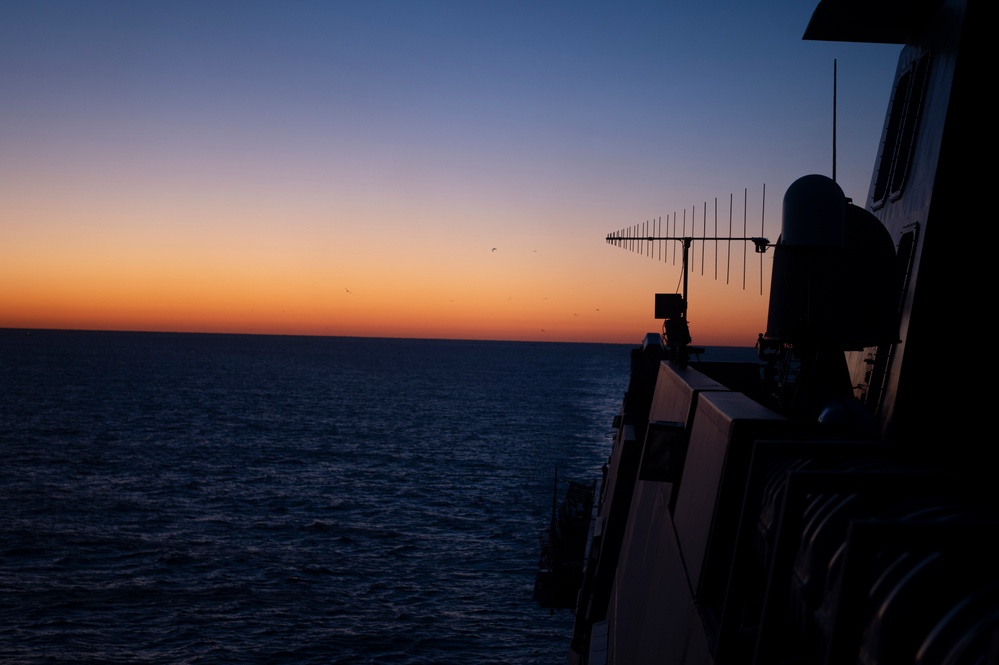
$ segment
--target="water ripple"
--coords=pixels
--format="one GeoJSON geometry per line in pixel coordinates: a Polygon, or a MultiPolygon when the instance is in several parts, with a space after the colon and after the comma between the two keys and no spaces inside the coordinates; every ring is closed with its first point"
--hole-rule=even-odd
{"type": "Polygon", "coordinates": [[[538,529],[546,524],[554,466],[565,476],[596,478],[609,449],[610,424],[626,384],[627,346],[102,333],[37,332],[31,336],[0,330],[0,446],[6,461],[0,480],[0,660],[6,663],[556,663],[565,661],[572,617],[550,616],[531,602],[538,529]]]}

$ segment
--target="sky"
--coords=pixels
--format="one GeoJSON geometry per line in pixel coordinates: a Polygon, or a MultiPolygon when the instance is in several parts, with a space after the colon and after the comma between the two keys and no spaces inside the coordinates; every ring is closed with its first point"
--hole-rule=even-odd
{"type": "MultiPolygon", "coordinates": [[[[725,235],[764,235],[776,242],[782,198],[794,179],[814,172],[832,176],[834,61],[837,74],[836,179],[847,195],[862,205],[866,198],[900,46],[802,41],[814,3],[801,0],[597,3],[536,0],[192,1],[0,1],[0,6],[0,327],[174,331],[576,342],[636,343],[663,324],[654,318],[654,295],[680,291],[682,271],[676,242],[632,252],[606,243],[611,232],[675,220],[690,233],[725,235]]],[[[693,243],[688,315],[694,344],[751,346],[766,327],[771,252],[763,255],[729,244],[693,243]]]]}

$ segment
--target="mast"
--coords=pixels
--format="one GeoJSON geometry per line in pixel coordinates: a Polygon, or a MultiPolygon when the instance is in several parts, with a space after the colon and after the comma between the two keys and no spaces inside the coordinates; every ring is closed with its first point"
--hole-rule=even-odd
{"type": "Polygon", "coordinates": [[[836,182],[836,157],[837,159],[836,148],[837,138],[836,134],[837,116],[837,60],[834,58],[833,86],[832,135],[832,180],[836,182]]]}

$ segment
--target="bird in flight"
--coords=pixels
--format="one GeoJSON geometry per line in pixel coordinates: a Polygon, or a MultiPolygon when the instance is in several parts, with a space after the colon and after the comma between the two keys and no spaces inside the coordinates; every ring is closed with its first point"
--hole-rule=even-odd
{"type": "Polygon", "coordinates": [[[495,247],[493,247],[491,251],[493,252],[497,251],[497,248],[495,247]]]}

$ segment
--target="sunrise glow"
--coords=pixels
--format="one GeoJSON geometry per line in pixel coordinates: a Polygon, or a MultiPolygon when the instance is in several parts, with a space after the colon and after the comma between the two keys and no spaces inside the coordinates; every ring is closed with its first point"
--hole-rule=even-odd
{"type": "MultiPolygon", "coordinates": [[[[721,15],[669,4],[632,9],[535,3],[222,3],[39,2],[3,4],[0,13],[0,83],[5,91],[0,126],[0,327],[228,332],[283,334],[614,342],[633,343],[662,324],[653,317],[654,293],[679,290],[680,264],[607,245],[605,234],[688,209],[700,216],[719,199],[724,228],[733,194],[736,218],[778,237],[782,191],[801,174],[830,171],[832,61],[838,57],[842,105],[839,179],[848,196],[864,200],[895,60],[888,48],[801,42],[810,7],[774,3],[748,7],[732,2],[721,15]]],[[[740,247],[716,265],[697,256],[691,271],[689,316],[695,344],[751,345],[765,327],[770,261],[740,247]]]]}

